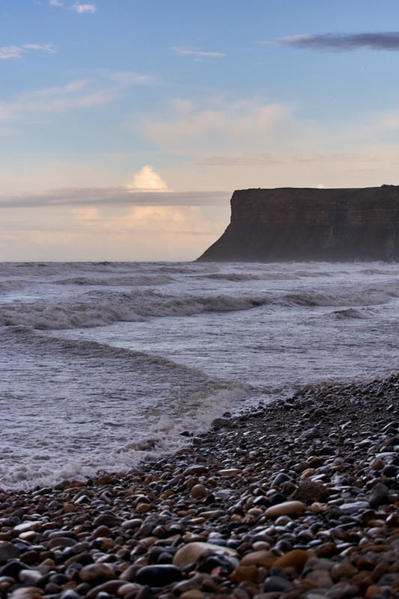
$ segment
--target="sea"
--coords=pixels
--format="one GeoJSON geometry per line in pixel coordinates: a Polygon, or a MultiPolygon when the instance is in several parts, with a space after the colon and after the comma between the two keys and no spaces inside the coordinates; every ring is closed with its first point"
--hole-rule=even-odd
{"type": "Polygon", "coordinates": [[[304,386],[333,382],[364,381],[399,372],[399,264],[376,263],[242,263],[168,262],[34,263],[0,263],[0,488],[26,488],[55,484],[67,479],[85,480],[101,471],[123,472],[134,468],[144,457],[166,455],[178,449],[192,436],[208,429],[215,418],[258,408],[272,401],[283,401],[304,386]]]}

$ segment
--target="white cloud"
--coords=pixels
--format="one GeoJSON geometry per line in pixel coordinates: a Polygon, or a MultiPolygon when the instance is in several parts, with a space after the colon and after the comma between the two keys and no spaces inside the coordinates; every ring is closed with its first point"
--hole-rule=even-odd
{"type": "Polygon", "coordinates": [[[72,4],[66,5],[64,1],[60,0],[49,0],[49,5],[60,8],[72,9],[79,14],[94,14],[97,10],[95,5],[92,3],[84,3],[76,2],[72,4]]]}
{"type": "Polygon", "coordinates": [[[142,167],[138,172],[134,173],[131,182],[128,183],[127,187],[130,191],[159,192],[164,192],[171,191],[163,180],[158,173],[157,174],[150,165],[145,165],[147,166],[142,167]]]}
{"type": "Polygon", "coordinates": [[[221,58],[227,56],[223,53],[214,51],[205,51],[179,47],[173,47],[172,49],[176,54],[180,55],[193,56],[196,58],[221,58]]]}
{"type": "Polygon", "coordinates": [[[55,54],[56,52],[55,48],[53,44],[47,44],[43,45],[37,44],[25,44],[18,46],[6,46],[0,47],[0,60],[17,59],[21,58],[25,54],[31,51],[38,51],[43,52],[49,54],[55,54]]]}
{"type": "Polygon", "coordinates": [[[96,12],[96,8],[94,4],[82,4],[76,3],[73,8],[76,12],[80,14],[86,13],[90,13],[92,14],[96,12]]]}
{"type": "Polygon", "coordinates": [[[193,103],[178,99],[175,103],[175,117],[169,120],[146,122],[145,129],[151,139],[164,149],[175,152],[194,155],[201,154],[205,151],[212,151],[216,148],[230,149],[236,147],[250,151],[267,148],[270,138],[274,141],[279,138],[282,128],[290,127],[294,130],[294,123],[291,118],[292,108],[278,104],[266,104],[255,100],[220,104],[204,109],[198,109],[193,103]]]}

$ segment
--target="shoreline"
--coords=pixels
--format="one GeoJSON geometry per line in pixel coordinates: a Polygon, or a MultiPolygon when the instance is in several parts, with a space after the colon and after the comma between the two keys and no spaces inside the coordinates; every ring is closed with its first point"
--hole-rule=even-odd
{"type": "Polygon", "coordinates": [[[193,438],[173,455],[149,460],[127,473],[106,473],[84,482],[71,481],[40,489],[0,491],[0,596],[27,599],[42,597],[72,599],[83,597],[142,599],[154,597],[192,599],[233,596],[239,599],[307,599],[363,597],[370,598],[399,596],[399,375],[366,383],[340,385],[333,383],[304,388],[289,399],[267,405],[253,412],[215,420],[212,429],[193,438]]]}

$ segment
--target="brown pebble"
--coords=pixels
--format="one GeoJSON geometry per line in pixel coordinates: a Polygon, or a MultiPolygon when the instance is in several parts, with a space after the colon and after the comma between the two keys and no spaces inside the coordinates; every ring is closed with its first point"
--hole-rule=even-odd
{"type": "Polygon", "coordinates": [[[137,505],[136,511],[139,513],[144,513],[148,512],[152,509],[150,504],[146,503],[141,503],[137,505]]]}
{"type": "Polygon", "coordinates": [[[97,580],[110,580],[115,578],[115,573],[113,568],[110,564],[102,563],[97,563],[85,566],[79,571],[79,575],[80,579],[84,582],[91,582],[97,580]]]}
{"type": "Polygon", "coordinates": [[[180,599],[203,599],[204,595],[200,590],[192,589],[194,590],[190,590],[186,591],[181,595],[180,594],[180,599]]]}
{"type": "Polygon", "coordinates": [[[252,565],[257,566],[261,566],[265,568],[269,568],[273,565],[276,560],[276,555],[266,550],[258,550],[260,551],[255,551],[247,554],[242,558],[241,563],[242,566],[250,566],[252,565]]]}
{"type": "Polygon", "coordinates": [[[306,506],[303,502],[299,501],[289,501],[274,505],[268,508],[265,513],[266,517],[275,518],[282,515],[298,515],[302,514],[305,510],[306,506]]]}
{"type": "Polygon", "coordinates": [[[205,497],[207,495],[207,491],[204,485],[202,484],[197,484],[192,487],[191,492],[191,497],[192,497],[197,499],[205,497]]]}
{"type": "Polygon", "coordinates": [[[240,565],[230,574],[229,579],[234,583],[240,583],[245,581],[258,582],[258,568],[254,565],[250,565],[246,566],[244,565],[240,565]]]}
{"type": "Polygon", "coordinates": [[[283,568],[292,567],[296,569],[297,571],[301,571],[304,565],[309,558],[309,554],[307,551],[300,549],[295,549],[290,551],[284,555],[276,559],[272,567],[283,568]]]}
{"type": "Polygon", "coordinates": [[[382,587],[377,585],[372,585],[367,588],[365,595],[365,599],[373,599],[374,597],[378,597],[382,592],[382,587]]]}
{"type": "Polygon", "coordinates": [[[237,555],[235,550],[225,547],[203,542],[192,542],[185,545],[178,550],[174,556],[173,563],[177,568],[183,568],[188,564],[196,562],[199,557],[205,552],[209,552],[211,554],[221,554],[233,557],[237,555]]]}

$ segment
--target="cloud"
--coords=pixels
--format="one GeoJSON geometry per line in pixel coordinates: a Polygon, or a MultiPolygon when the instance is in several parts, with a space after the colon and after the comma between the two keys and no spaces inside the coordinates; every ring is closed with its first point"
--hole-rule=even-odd
{"type": "Polygon", "coordinates": [[[329,153],[274,153],[269,153],[257,154],[208,156],[197,162],[197,166],[214,167],[239,167],[277,165],[288,165],[287,166],[306,164],[333,164],[353,162],[372,164],[375,160],[375,155],[371,154],[329,153]]]}
{"type": "Polygon", "coordinates": [[[145,127],[146,132],[152,140],[164,149],[170,151],[196,155],[216,148],[229,148],[237,146],[249,151],[254,150],[254,145],[264,150],[271,135],[277,137],[276,133],[281,127],[290,122],[290,116],[292,109],[288,106],[277,104],[265,104],[260,101],[253,100],[238,102],[218,104],[206,109],[199,108],[190,102],[178,99],[174,102],[175,116],[168,120],[146,122],[145,127]]]}
{"type": "Polygon", "coordinates": [[[17,59],[21,58],[25,54],[32,51],[38,51],[49,54],[55,54],[56,52],[55,48],[53,44],[47,44],[43,45],[35,44],[24,44],[19,46],[4,46],[0,47],[0,60],[17,59]]]}
{"type": "Polygon", "coordinates": [[[96,8],[94,4],[82,4],[76,3],[73,8],[76,12],[80,14],[86,13],[90,13],[92,14],[96,12],[96,8]]]}
{"type": "Polygon", "coordinates": [[[55,207],[66,206],[71,207],[90,206],[94,207],[109,206],[114,207],[123,206],[212,206],[226,203],[230,195],[228,191],[197,191],[177,192],[161,190],[148,191],[134,191],[125,187],[94,187],[90,188],[73,188],[53,190],[35,194],[24,193],[16,195],[9,195],[0,197],[0,209],[11,208],[17,209],[24,208],[55,207]]]}
{"type": "Polygon", "coordinates": [[[0,123],[35,117],[45,118],[50,114],[62,113],[82,109],[87,109],[108,104],[118,99],[129,86],[153,83],[155,81],[148,76],[128,72],[116,73],[103,73],[95,78],[81,79],[73,81],[61,86],[57,86],[35,90],[18,94],[8,101],[0,101],[0,123]]]}
{"type": "MultiPolygon", "coordinates": [[[[301,34],[280,38],[276,43],[301,49],[343,51],[352,51],[360,49],[366,49],[376,51],[399,51],[399,32],[380,32],[378,33],[335,34],[330,33],[318,35],[305,34],[301,34]]],[[[259,42],[262,44],[271,42],[259,42]]]]}
{"type": "Polygon", "coordinates": [[[141,169],[133,175],[131,182],[128,183],[127,187],[130,191],[157,192],[163,193],[172,190],[169,190],[167,185],[162,179],[154,170],[150,165],[146,165],[141,169]]]}
{"type": "Polygon", "coordinates": [[[79,2],[75,2],[74,4],[70,5],[65,5],[65,2],[61,0],[49,0],[49,5],[60,8],[65,8],[73,10],[79,14],[94,14],[97,10],[95,5],[92,3],[87,3],[83,4],[79,2]]]}
{"type": "Polygon", "coordinates": [[[212,51],[195,50],[186,48],[178,47],[173,47],[172,49],[176,54],[186,56],[192,56],[198,59],[205,58],[221,58],[226,56],[224,53],[212,51]]]}

